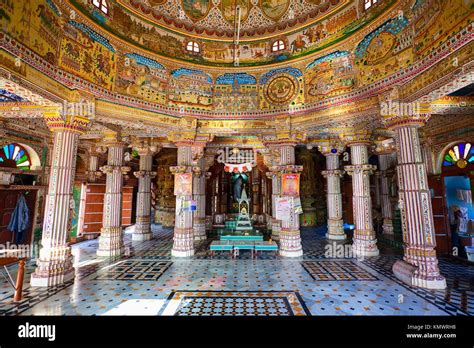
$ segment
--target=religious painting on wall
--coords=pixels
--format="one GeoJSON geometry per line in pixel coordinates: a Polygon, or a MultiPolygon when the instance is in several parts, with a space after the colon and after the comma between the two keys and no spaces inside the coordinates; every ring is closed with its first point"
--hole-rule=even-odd
{"type": "Polygon", "coordinates": [[[182,0],[182,4],[183,8],[186,13],[191,19],[196,21],[201,19],[205,17],[209,11],[211,6],[211,4],[210,0],[182,0]]]}
{"type": "Polygon", "coordinates": [[[260,3],[261,8],[264,14],[268,17],[274,20],[277,20],[285,14],[288,8],[290,0],[261,0],[260,3]]]}
{"type": "Polygon", "coordinates": [[[241,22],[244,22],[247,18],[249,13],[250,5],[250,0],[221,0],[221,11],[225,19],[230,22],[234,23],[236,11],[236,6],[240,6],[241,15],[240,13],[241,22]]]}
{"type": "Polygon", "coordinates": [[[192,194],[192,173],[177,173],[176,175],[175,173],[174,194],[177,195],[182,195],[191,196],[192,194]]]}
{"type": "Polygon", "coordinates": [[[299,196],[299,190],[300,174],[282,174],[282,195],[285,196],[299,196]]]}

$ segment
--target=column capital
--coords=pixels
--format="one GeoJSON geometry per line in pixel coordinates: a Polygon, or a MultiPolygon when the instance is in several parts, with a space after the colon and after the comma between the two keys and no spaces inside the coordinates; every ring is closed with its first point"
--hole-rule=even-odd
{"type": "Polygon", "coordinates": [[[197,166],[171,166],[170,168],[170,172],[173,174],[192,173],[195,175],[196,175],[200,176],[202,172],[201,168],[197,166]]]}
{"type": "Polygon", "coordinates": [[[364,175],[371,175],[378,168],[374,165],[368,164],[361,164],[357,165],[348,165],[344,166],[345,171],[351,176],[355,174],[361,173],[364,175]]]}
{"type": "Polygon", "coordinates": [[[397,128],[410,126],[413,127],[422,127],[427,123],[431,115],[431,109],[429,103],[420,103],[418,102],[406,103],[398,101],[390,101],[386,102],[381,102],[381,110],[382,122],[386,128],[392,130],[397,128]]]}
{"type": "Polygon", "coordinates": [[[273,166],[269,168],[270,171],[276,175],[287,173],[299,173],[303,171],[303,166],[301,165],[276,165],[278,166],[273,166]]]}
{"type": "Polygon", "coordinates": [[[345,173],[344,170],[337,169],[333,169],[331,170],[325,170],[321,171],[321,173],[325,178],[332,177],[343,177],[344,173],[345,173]]]}
{"type": "Polygon", "coordinates": [[[363,129],[358,129],[360,130],[355,129],[357,130],[348,130],[348,133],[344,132],[339,135],[341,140],[345,143],[345,145],[349,147],[359,145],[364,145],[369,146],[371,143],[371,139],[372,135],[371,131],[363,129]]]}
{"type": "Polygon", "coordinates": [[[329,140],[321,142],[318,146],[318,151],[325,156],[337,155],[338,156],[342,153],[344,152],[344,146],[339,140],[335,139],[333,140],[329,140]]]}
{"type": "Polygon", "coordinates": [[[137,171],[133,172],[134,176],[137,178],[145,178],[149,177],[150,178],[154,178],[157,174],[158,173],[154,171],[150,171],[140,170],[142,171],[137,171]]]}
{"type": "Polygon", "coordinates": [[[161,151],[162,147],[159,146],[155,144],[149,143],[151,142],[147,139],[141,139],[138,141],[136,141],[132,143],[132,149],[136,151],[137,151],[138,155],[141,156],[151,156],[161,151]]]}
{"type": "Polygon", "coordinates": [[[90,118],[84,116],[72,115],[62,115],[58,108],[57,110],[49,110],[44,112],[43,116],[48,127],[52,132],[57,132],[64,131],[73,132],[81,134],[86,131],[90,122],[90,118]]]}
{"type": "Polygon", "coordinates": [[[104,165],[106,166],[102,166],[98,169],[104,173],[107,174],[115,172],[120,172],[124,175],[126,175],[131,169],[131,167],[126,166],[122,166],[104,165]]]}
{"type": "Polygon", "coordinates": [[[107,150],[107,148],[114,147],[121,147],[125,148],[129,144],[121,138],[119,134],[115,133],[111,133],[109,134],[105,134],[101,141],[97,144],[96,151],[100,153],[105,153],[107,150]]]}
{"type": "Polygon", "coordinates": [[[380,155],[391,154],[395,152],[396,152],[396,146],[395,142],[393,138],[379,138],[375,140],[374,141],[372,148],[374,154],[380,155]]]}

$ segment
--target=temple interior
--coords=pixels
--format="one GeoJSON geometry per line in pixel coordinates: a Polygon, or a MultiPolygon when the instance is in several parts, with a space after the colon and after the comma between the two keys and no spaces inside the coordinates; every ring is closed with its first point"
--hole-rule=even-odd
{"type": "Polygon", "coordinates": [[[0,315],[160,315],[164,316],[465,315],[474,315],[474,107],[473,0],[3,0],[0,6],[0,252],[0,315]]]}

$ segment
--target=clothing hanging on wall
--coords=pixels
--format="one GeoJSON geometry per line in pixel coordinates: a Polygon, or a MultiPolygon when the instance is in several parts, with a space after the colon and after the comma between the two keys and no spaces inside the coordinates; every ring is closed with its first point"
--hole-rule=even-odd
{"type": "Polygon", "coordinates": [[[471,190],[457,189],[456,191],[456,195],[458,199],[468,204],[472,204],[472,194],[471,190]]]}
{"type": "Polygon", "coordinates": [[[23,194],[20,194],[19,198],[16,205],[7,228],[7,229],[15,233],[15,238],[14,242],[18,245],[22,243],[24,237],[24,233],[29,225],[29,211],[26,200],[23,194]]]}

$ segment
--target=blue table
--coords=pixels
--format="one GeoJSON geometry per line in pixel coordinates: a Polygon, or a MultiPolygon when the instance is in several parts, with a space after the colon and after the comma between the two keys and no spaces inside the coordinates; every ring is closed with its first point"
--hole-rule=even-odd
{"type": "Polygon", "coordinates": [[[211,259],[213,256],[215,251],[230,251],[232,255],[233,250],[233,246],[234,248],[232,241],[213,241],[210,246],[210,251],[211,259]]]}
{"type": "Polygon", "coordinates": [[[272,241],[257,241],[255,242],[254,243],[255,253],[255,257],[259,256],[258,255],[258,251],[272,251],[276,254],[278,250],[278,246],[276,242],[272,241]]]}

